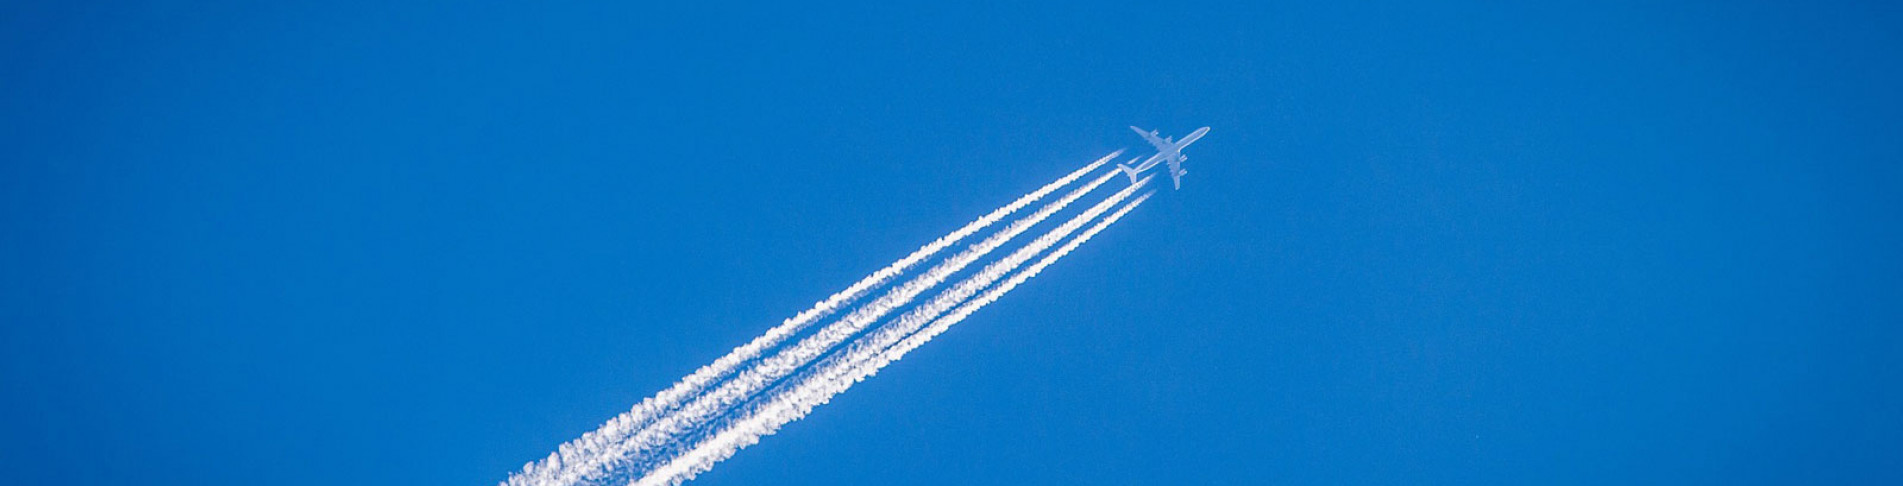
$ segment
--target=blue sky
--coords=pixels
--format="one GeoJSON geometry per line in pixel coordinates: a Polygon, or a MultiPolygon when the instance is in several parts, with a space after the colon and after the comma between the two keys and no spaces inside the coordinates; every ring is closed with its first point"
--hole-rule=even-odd
{"type": "Polygon", "coordinates": [[[0,6],[0,348],[0,476],[19,484],[491,484],[801,309],[929,240],[1113,149],[1140,145],[1126,124],[1179,134],[1208,124],[1181,191],[1167,191],[1029,284],[803,420],[717,467],[694,484],[1609,484],[1896,484],[1903,456],[1903,257],[1903,122],[1898,8],[1874,3],[1790,6],[1769,2],[1372,3],[1357,5],[994,5],[949,7],[576,4],[92,3],[25,1],[0,6]]]}

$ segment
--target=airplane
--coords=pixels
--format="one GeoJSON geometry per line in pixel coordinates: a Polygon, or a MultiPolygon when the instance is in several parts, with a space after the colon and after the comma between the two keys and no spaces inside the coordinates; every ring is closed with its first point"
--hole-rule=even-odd
{"type": "Polygon", "coordinates": [[[1180,178],[1188,172],[1180,166],[1188,158],[1180,151],[1206,134],[1211,127],[1203,127],[1187,135],[1180,141],[1176,141],[1169,137],[1158,138],[1158,132],[1154,130],[1146,131],[1133,125],[1130,128],[1140,135],[1157,149],[1158,153],[1140,163],[1136,163],[1141,157],[1131,160],[1129,164],[1119,164],[1118,168],[1130,178],[1132,183],[1137,182],[1137,174],[1150,169],[1163,162],[1168,162],[1169,171],[1176,189],[1180,189],[1180,178]]]}

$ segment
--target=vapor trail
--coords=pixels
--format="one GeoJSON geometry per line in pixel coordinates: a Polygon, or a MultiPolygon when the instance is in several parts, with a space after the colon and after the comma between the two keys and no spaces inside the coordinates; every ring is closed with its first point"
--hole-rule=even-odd
{"type": "Polygon", "coordinates": [[[919,294],[937,285],[952,275],[1101,185],[1118,176],[1118,172],[1110,171],[1013,223],[996,233],[939,263],[920,276],[899,285],[872,302],[855,309],[845,317],[746,369],[714,390],[701,395],[675,413],[660,418],[651,426],[635,434],[633,438],[614,445],[620,448],[609,453],[632,460],[637,453],[668,445],[674,440],[726,412],[772,383],[809,363],[889,312],[908,303],[919,294]]]}
{"type": "Polygon", "coordinates": [[[965,303],[949,314],[936,318],[920,332],[915,324],[907,326],[907,316],[916,324],[939,315],[949,304],[938,306],[941,300],[954,304],[987,285],[1113,206],[1150,181],[1147,177],[1101,202],[1035,241],[950,290],[891,324],[856,342],[821,365],[794,389],[770,397],[766,403],[638,480],[639,485],[677,484],[709,469],[715,463],[775,432],[785,424],[803,417],[813,409],[921,345],[984,306],[996,300],[1073,250],[1148,199],[1151,193],[1141,195],[1064,245],[978,298],[965,303]]]}
{"type": "Polygon", "coordinates": [[[1060,178],[920,248],[789,319],[710,364],[702,367],[669,388],[643,401],[631,410],[612,419],[599,428],[563,445],[543,460],[529,463],[505,483],[512,486],[573,484],[585,478],[605,474],[618,457],[606,453],[634,433],[650,425],[658,418],[679,408],[680,402],[703,392],[706,388],[733,373],[735,369],[808,327],[812,323],[837,311],[844,305],[856,300],[872,289],[883,285],[912,267],[963,239],[1084,176],[1123,152],[1118,150],[1060,178]]]}

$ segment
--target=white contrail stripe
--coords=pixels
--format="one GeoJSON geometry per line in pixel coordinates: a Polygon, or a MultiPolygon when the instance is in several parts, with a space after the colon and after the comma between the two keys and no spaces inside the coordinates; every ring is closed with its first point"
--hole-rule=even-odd
{"type": "Polygon", "coordinates": [[[959,241],[1088,174],[1124,151],[1118,150],[1060,178],[920,248],[780,324],[761,336],[696,371],[669,388],[643,401],[631,410],[612,419],[599,428],[563,445],[540,462],[531,462],[505,483],[514,486],[571,484],[581,478],[604,472],[612,459],[602,454],[611,444],[623,441],[631,434],[651,424],[658,416],[676,410],[682,400],[700,393],[713,383],[730,375],[736,367],[756,358],[767,349],[771,349],[817,320],[829,315],[873,289],[885,284],[905,271],[959,241]]]}
{"type": "Polygon", "coordinates": [[[661,417],[651,426],[635,434],[631,439],[616,444],[606,453],[611,457],[634,461],[639,453],[670,445],[683,434],[704,425],[708,419],[720,416],[775,381],[802,367],[891,311],[908,303],[919,294],[939,284],[947,278],[1108,181],[1120,175],[1117,171],[1106,171],[1103,175],[1024,217],[967,249],[948,258],[914,279],[901,284],[874,301],[856,309],[840,320],[739,372],[734,378],[711,391],[696,397],[676,413],[661,417]]]}
{"type": "MultiPolygon", "coordinates": [[[[1003,284],[993,288],[978,298],[966,303],[920,332],[909,337],[903,342],[881,354],[882,361],[872,368],[872,373],[926,342],[984,306],[997,300],[1053,263],[1071,252],[1151,197],[1154,193],[1145,193],[1124,206],[1063,246],[1013,276],[1003,284]]],[[[859,381],[865,378],[854,378],[859,381]]]]}
{"type": "MultiPolygon", "coordinates": [[[[889,347],[869,346],[849,357],[836,361],[828,360],[827,365],[791,390],[773,397],[764,405],[665,465],[648,473],[635,484],[643,485],[677,484],[711,468],[713,464],[758,441],[761,436],[772,434],[785,424],[803,417],[815,407],[825,403],[857,382],[862,381],[984,306],[996,300],[1073,250],[1148,199],[1152,193],[1145,193],[1102,220],[1063,246],[978,298],[962,305],[949,314],[932,321],[929,326],[889,347]]],[[[1147,178],[1099,204],[1090,211],[1046,235],[1060,238],[1122,199],[1151,179],[1147,178]]],[[[1017,260],[1004,268],[1006,272],[1046,246],[1027,247],[1008,257],[1017,260]]],[[[879,340],[888,341],[905,334],[896,332],[879,340]]],[[[995,281],[993,276],[976,286],[995,281]]],[[[968,282],[979,280],[981,276],[974,276],[968,282]]]]}
{"type": "Polygon", "coordinates": [[[865,379],[987,304],[994,301],[1063,256],[1070,252],[1150,197],[1152,193],[1145,193],[1052,253],[977,299],[966,303],[950,314],[933,322],[927,329],[882,352],[874,362],[857,366],[836,366],[802,383],[799,388],[775,397],[774,401],[668,465],[647,475],[638,484],[676,484],[710,468],[713,464],[758,441],[759,437],[772,434],[781,426],[804,416],[817,406],[823,404],[855,383],[865,379]]]}

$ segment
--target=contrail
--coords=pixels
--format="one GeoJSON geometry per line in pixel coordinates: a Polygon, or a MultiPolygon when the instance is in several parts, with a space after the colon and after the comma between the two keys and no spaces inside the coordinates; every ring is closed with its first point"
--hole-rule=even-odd
{"type": "Polygon", "coordinates": [[[758,357],[761,353],[778,345],[816,321],[833,313],[872,289],[883,285],[912,267],[963,239],[1084,176],[1123,152],[1118,150],[1032,192],[918,249],[778,325],[759,337],[698,370],[669,388],[645,400],[631,410],[612,419],[599,428],[561,446],[542,461],[529,463],[518,473],[510,477],[506,483],[513,486],[573,484],[582,478],[605,473],[616,457],[605,452],[634,432],[650,425],[658,416],[677,410],[682,400],[699,394],[709,386],[733,373],[735,368],[758,357]]]}
{"type": "Polygon", "coordinates": [[[1113,170],[1074,190],[961,252],[953,255],[914,279],[901,284],[878,299],[854,310],[844,318],[742,371],[730,381],[709,392],[696,397],[678,412],[660,418],[652,425],[609,451],[614,456],[632,459],[636,453],[669,444],[669,440],[689,431],[726,411],[781,378],[802,367],[896,308],[904,305],[917,296],[1005,243],[1118,175],[1113,170]]]}
{"type": "MultiPolygon", "coordinates": [[[[996,300],[1073,250],[1147,200],[1153,193],[1144,193],[1061,247],[976,299],[966,302],[950,313],[931,321],[922,331],[905,335],[918,328],[895,323],[855,343],[828,361],[794,389],[774,396],[765,404],[673,460],[645,475],[636,483],[643,485],[677,484],[711,468],[713,464],[758,441],[761,436],[772,434],[785,424],[800,418],[857,382],[862,381],[984,306],[996,300]]],[[[955,303],[992,282],[1128,196],[1151,180],[1146,177],[997,263],[940,296],[955,303]]],[[[917,315],[927,320],[944,309],[920,307],[906,317],[917,315]]]]}
{"type": "MultiPolygon", "coordinates": [[[[669,444],[670,439],[698,425],[707,418],[718,414],[810,360],[891,310],[906,303],[918,294],[942,281],[949,276],[1114,177],[1112,171],[1099,177],[1013,223],[962,252],[953,255],[916,278],[900,285],[872,303],[858,308],[838,322],[823,328],[811,336],[741,370],[730,380],[711,391],[693,395],[688,403],[676,411],[656,417],[649,426],[619,440],[605,442],[590,455],[580,456],[581,466],[561,473],[545,484],[559,485],[598,482],[637,459],[640,452],[669,444]]],[[[538,484],[525,481],[520,484],[538,484]]]]}

